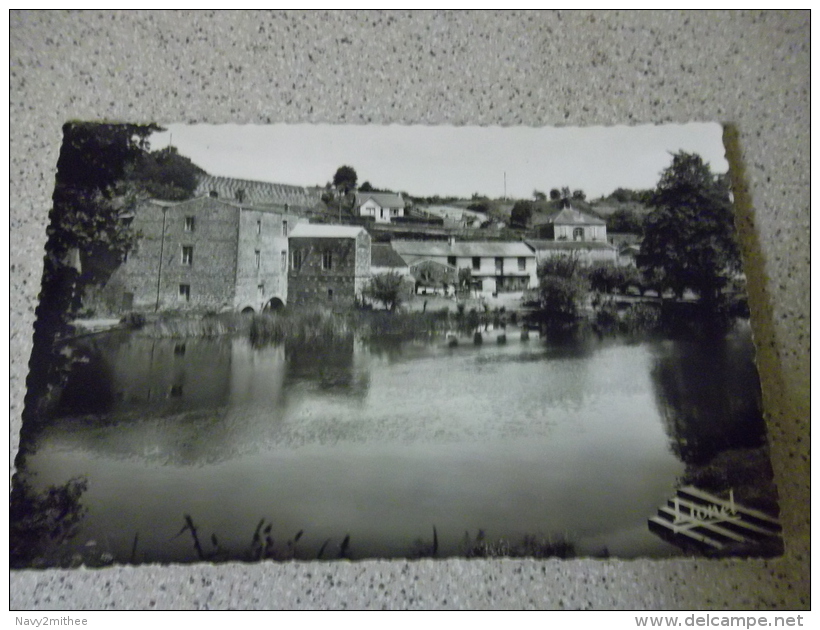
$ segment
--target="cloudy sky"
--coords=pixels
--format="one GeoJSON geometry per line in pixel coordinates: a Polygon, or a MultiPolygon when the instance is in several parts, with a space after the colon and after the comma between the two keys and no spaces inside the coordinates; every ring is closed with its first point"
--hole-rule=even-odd
{"type": "Polygon", "coordinates": [[[654,187],[662,170],[671,163],[670,153],[682,150],[699,153],[717,174],[728,171],[719,123],[694,123],[685,125],[596,127],[578,128],[311,125],[164,125],[169,130],[151,137],[151,149],[164,148],[172,137],[173,146],[211,174],[297,185],[322,185],[331,180],[338,166],[349,165],[357,171],[359,184],[368,180],[374,187],[404,191],[417,196],[469,196],[476,192],[493,198],[505,195],[510,198],[529,198],[536,189],[544,192],[565,186],[583,189],[590,199],[609,194],[618,187],[641,189],[654,187]]]}

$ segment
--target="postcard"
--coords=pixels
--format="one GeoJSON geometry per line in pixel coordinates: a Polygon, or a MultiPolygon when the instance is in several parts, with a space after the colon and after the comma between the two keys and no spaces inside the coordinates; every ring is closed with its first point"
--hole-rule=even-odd
{"type": "Polygon", "coordinates": [[[415,558],[565,558],[768,557],[782,554],[777,493],[772,477],[741,254],[735,236],[731,173],[718,124],[561,128],[310,125],[261,126],[70,122],[65,125],[45,246],[45,261],[11,509],[11,568],[100,567],[118,564],[415,558]]]}

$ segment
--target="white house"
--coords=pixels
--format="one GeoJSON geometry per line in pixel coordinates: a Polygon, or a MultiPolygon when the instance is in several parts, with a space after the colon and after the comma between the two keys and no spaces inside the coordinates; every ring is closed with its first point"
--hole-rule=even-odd
{"type": "Polygon", "coordinates": [[[363,217],[372,217],[378,223],[389,223],[393,219],[397,217],[403,217],[405,214],[405,209],[407,205],[400,193],[361,192],[357,192],[355,204],[359,215],[363,217]]]}
{"type": "Polygon", "coordinates": [[[537,269],[535,253],[524,242],[487,241],[457,242],[452,238],[447,241],[425,241],[393,240],[392,246],[413,270],[415,263],[428,260],[460,270],[465,268],[470,269],[473,283],[476,288],[485,293],[516,292],[537,286],[537,269]]]}

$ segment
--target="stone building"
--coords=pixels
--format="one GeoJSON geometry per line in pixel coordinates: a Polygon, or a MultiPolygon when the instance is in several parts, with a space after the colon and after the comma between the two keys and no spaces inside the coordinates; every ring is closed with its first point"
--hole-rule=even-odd
{"type": "Polygon", "coordinates": [[[371,256],[371,238],[363,227],[336,225],[318,225],[301,223],[290,234],[290,268],[288,274],[288,304],[297,305],[313,304],[336,305],[341,304],[348,305],[361,298],[362,292],[370,278],[371,256]]]}
{"type": "Polygon", "coordinates": [[[113,312],[183,310],[199,311],[260,310],[266,307],[283,305],[287,299],[288,232],[302,219],[281,207],[255,208],[219,198],[203,197],[181,202],[145,201],[134,212],[132,228],[140,234],[139,240],[122,265],[115,270],[98,296],[106,310],[113,312]]]}

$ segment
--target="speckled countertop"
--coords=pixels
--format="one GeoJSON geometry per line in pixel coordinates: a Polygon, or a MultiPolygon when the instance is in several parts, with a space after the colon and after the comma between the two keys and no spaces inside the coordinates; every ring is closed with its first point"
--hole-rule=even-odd
{"type": "Polygon", "coordinates": [[[475,608],[804,609],[810,607],[810,70],[810,16],[808,12],[729,13],[443,12],[12,12],[10,16],[10,255],[11,455],[16,452],[50,200],[63,123],[72,120],[244,123],[293,122],[525,125],[531,126],[716,121],[730,124],[748,190],[739,194],[740,218],[776,480],[780,490],[787,555],[770,561],[464,560],[123,567],[110,569],[11,573],[12,609],[283,608],[475,608]]]}

